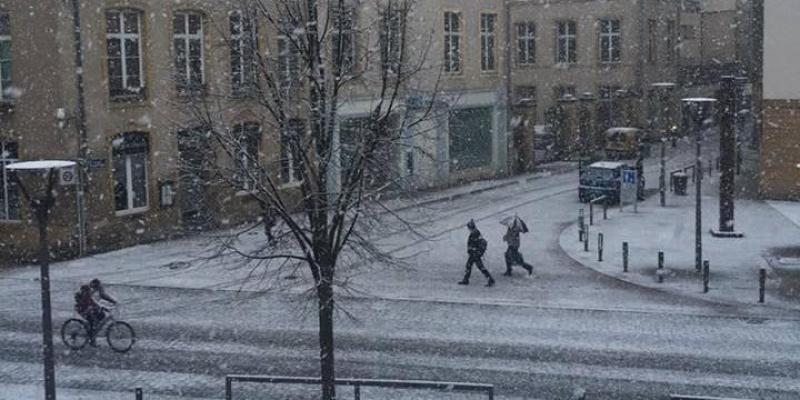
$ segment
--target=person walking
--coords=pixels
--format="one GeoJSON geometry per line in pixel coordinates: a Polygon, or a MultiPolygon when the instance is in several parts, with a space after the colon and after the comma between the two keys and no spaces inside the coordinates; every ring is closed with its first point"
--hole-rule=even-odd
{"type": "Polygon", "coordinates": [[[485,267],[483,263],[482,258],[485,253],[487,246],[487,241],[481,236],[481,232],[477,228],[474,220],[470,220],[467,225],[470,232],[467,243],[467,247],[468,259],[466,265],[466,269],[464,277],[458,284],[463,285],[468,285],[473,265],[475,265],[478,269],[488,280],[486,286],[490,287],[494,285],[495,281],[489,272],[485,267]]]}
{"type": "Polygon", "coordinates": [[[518,217],[514,217],[513,222],[508,227],[505,235],[503,236],[503,240],[507,243],[508,247],[505,254],[506,269],[505,276],[512,276],[512,265],[518,265],[522,267],[527,271],[530,276],[533,272],[533,267],[529,264],[525,262],[523,257],[519,250],[520,244],[520,233],[527,233],[528,231],[524,223],[518,217]]]}

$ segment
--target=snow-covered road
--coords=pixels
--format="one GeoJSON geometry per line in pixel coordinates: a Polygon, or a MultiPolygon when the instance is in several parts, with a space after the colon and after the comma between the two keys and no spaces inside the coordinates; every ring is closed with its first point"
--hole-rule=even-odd
{"type": "MultiPolygon", "coordinates": [[[[420,222],[426,241],[407,233],[382,233],[382,245],[407,258],[410,268],[355,270],[348,278],[351,292],[337,300],[344,311],[336,319],[339,377],[473,381],[496,384],[499,398],[564,399],[578,386],[588,389],[590,399],[658,399],[671,392],[768,399],[796,399],[800,390],[800,324],[792,315],[776,314],[765,318],[742,309],[676,297],[622,283],[586,269],[567,257],[558,246],[559,234],[577,215],[576,173],[560,174],[402,212],[405,219],[420,222]],[[474,217],[490,243],[487,264],[499,281],[495,288],[484,288],[477,275],[473,285],[465,287],[454,284],[463,274],[465,222],[474,217]],[[504,277],[501,217],[516,214],[526,219],[533,232],[523,237],[522,251],[537,270],[532,278],[519,271],[511,278],[504,277]]],[[[137,247],[54,266],[53,296],[56,326],[72,315],[71,298],[77,283],[98,275],[109,284],[109,290],[124,303],[121,316],[135,325],[141,340],[128,355],[117,355],[104,346],[75,353],[66,351],[58,339],[57,385],[66,388],[120,392],[139,386],[154,394],[221,398],[225,373],[315,375],[319,366],[313,301],[299,290],[260,292],[261,285],[243,284],[248,272],[222,265],[184,263],[206,246],[205,241],[186,240],[137,247]]],[[[27,385],[38,385],[41,378],[36,270],[21,269],[4,275],[0,281],[0,386],[14,384],[0,399],[27,385]]],[[[648,160],[648,183],[658,182],[656,160],[648,160]]],[[[672,165],[685,165],[691,157],[689,152],[675,155],[672,165]]],[[[274,286],[282,281],[272,279],[261,283],[274,286]]]]}

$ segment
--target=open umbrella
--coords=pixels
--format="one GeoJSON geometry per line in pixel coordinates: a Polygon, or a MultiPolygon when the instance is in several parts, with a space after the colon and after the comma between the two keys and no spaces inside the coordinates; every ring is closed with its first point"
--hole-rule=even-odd
{"type": "Polygon", "coordinates": [[[509,216],[502,219],[500,221],[501,224],[507,227],[515,229],[522,233],[528,233],[529,231],[526,223],[522,219],[515,215],[516,216],[509,216]]]}

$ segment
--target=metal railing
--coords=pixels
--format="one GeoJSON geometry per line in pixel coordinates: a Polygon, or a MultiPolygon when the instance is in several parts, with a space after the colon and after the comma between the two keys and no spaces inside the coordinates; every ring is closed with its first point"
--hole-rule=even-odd
{"type": "Polygon", "coordinates": [[[725,397],[720,397],[700,396],[690,395],[670,394],[670,400],[751,400],[749,399],[744,399],[725,397]]]}
{"type": "MultiPolygon", "coordinates": [[[[336,386],[352,386],[354,391],[354,400],[361,400],[361,387],[374,387],[396,389],[409,389],[436,390],[450,392],[470,392],[485,393],[489,400],[494,400],[494,385],[473,383],[407,380],[350,379],[349,379],[335,379],[336,386]]],[[[259,376],[255,375],[228,375],[225,379],[225,400],[233,400],[233,382],[285,384],[304,384],[308,385],[321,383],[321,379],[317,377],[259,376]]]]}

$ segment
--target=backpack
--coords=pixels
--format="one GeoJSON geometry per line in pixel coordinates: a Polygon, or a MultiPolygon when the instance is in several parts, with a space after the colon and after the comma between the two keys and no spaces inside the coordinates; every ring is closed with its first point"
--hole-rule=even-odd
{"type": "Polygon", "coordinates": [[[482,237],[480,237],[477,242],[477,249],[480,256],[482,256],[486,251],[488,246],[488,242],[482,237]]]}

